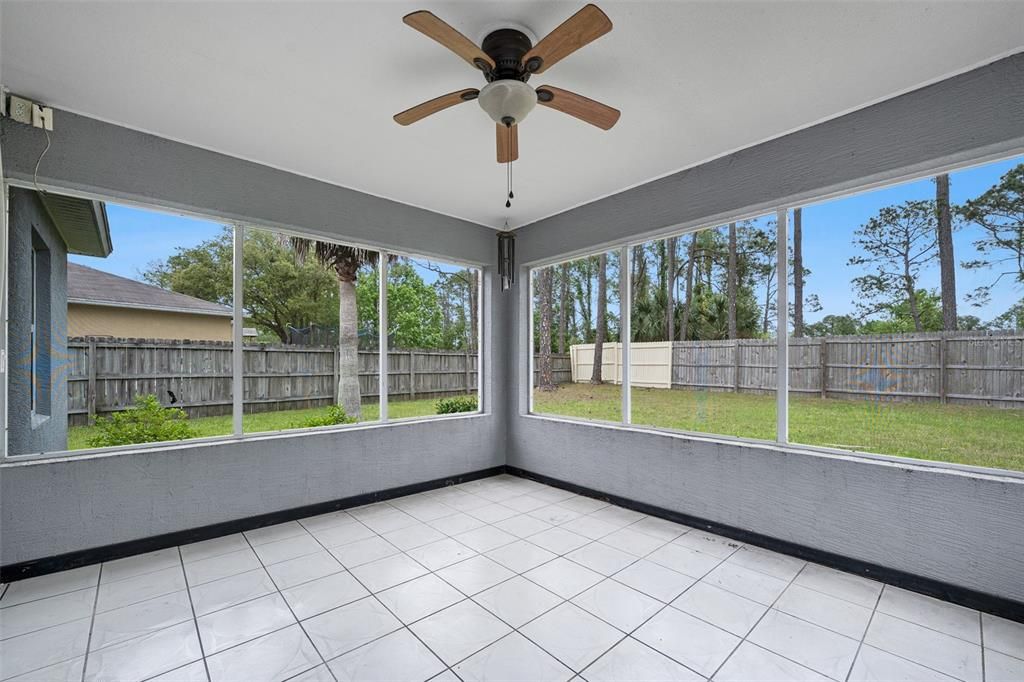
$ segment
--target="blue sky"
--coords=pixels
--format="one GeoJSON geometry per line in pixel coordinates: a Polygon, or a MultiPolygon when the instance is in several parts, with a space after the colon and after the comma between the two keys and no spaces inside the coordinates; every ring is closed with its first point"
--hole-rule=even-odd
{"type": "MultiPolygon", "coordinates": [[[[107,209],[114,251],[105,259],[85,256],[71,255],[68,260],[132,279],[143,280],[142,273],[146,271],[151,263],[164,260],[181,248],[193,247],[220,234],[224,224],[218,222],[116,204],[108,203],[107,209]]],[[[417,259],[412,262],[426,283],[431,284],[439,278],[438,273],[419,264],[429,262],[424,259],[417,259]]],[[[443,272],[458,272],[462,267],[430,262],[443,272]]]]}
{"type": "MultiPolygon", "coordinates": [[[[930,178],[803,207],[804,265],[812,271],[805,284],[807,294],[817,294],[823,306],[822,312],[808,315],[808,322],[813,322],[828,314],[846,314],[854,311],[850,281],[863,271],[847,265],[854,231],[882,207],[910,200],[934,198],[934,184],[930,178]]],[[[218,234],[223,226],[216,222],[114,204],[107,205],[115,252],[106,259],[72,256],[72,261],[138,280],[151,262],[165,259],[179,247],[191,247],[218,234]]],[[[960,315],[976,315],[986,321],[1000,314],[1024,296],[1022,288],[1005,279],[993,292],[992,301],[981,309],[966,305],[964,296],[979,285],[989,283],[993,276],[988,271],[969,271],[958,267],[957,282],[960,315]]],[[[956,204],[979,195],[997,182],[1000,176],[1016,164],[1024,162],[1024,156],[951,174],[951,200],[956,204]]],[[[980,235],[978,227],[967,226],[954,234],[956,262],[975,258],[973,243],[980,235]]],[[[937,264],[922,273],[921,286],[931,289],[940,286],[937,264]]],[[[426,282],[433,283],[439,275],[423,267],[417,267],[426,282]]],[[[456,271],[456,267],[443,267],[448,271],[456,271]]]]}
{"type": "MultiPolygon", "coordinates": [[[[925,179],[803,207],[804,260],[811,273],[805,284],[805,294],[817,293],[824,308],[821,312],[808,316],[808,321],[813,322],[828,314],[846,314],[854,311],[850,281],[865,271],[861,268],[847,265],[855,230],[885,206],[898,204],[906,201],[935,199],[935,185],[931,179],[925,179]]],[[[965,303],[965,295],[980,285],[990,283],[994,277],[991,271],[966,270],[958,266],[961,261],[975,259],[977,252],[972,243],[982,235],[979,227],[968,225],[954,233],[954,251],[957,263],[958,314],[975,315],[986,321],[1002,313],[1024,296],[1024,290],[1004,278],[993,292],[991,303],[980,309],[965,303]]],[[[1023,156],[957,172],[950,175],[951,202],[957,204],[978,196],[998,182],[1000,177],[1015,165],[1024,162],[1023,156]]],[[[939,289],[939,272],[936,264],[921,273],[920,286],[929,289],[939,289]]]]}

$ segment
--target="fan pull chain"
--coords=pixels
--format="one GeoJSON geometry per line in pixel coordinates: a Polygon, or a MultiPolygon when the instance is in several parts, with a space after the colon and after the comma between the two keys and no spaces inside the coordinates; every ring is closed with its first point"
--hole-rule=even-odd
{"type": "Polygon", "coordinates": [[[511,161],[506,161],[507,181],[506,186],[507,194],[507,198],[505,206],[507,208],[511,208],[511,198],[513,198],[513,194],[511,188],[511,161]]]}

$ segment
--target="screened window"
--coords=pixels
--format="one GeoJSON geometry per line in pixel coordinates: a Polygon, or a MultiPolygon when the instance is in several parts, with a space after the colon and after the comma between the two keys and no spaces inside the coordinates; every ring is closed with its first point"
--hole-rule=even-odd
{"type": "Polygon", "coordinates": [[[1024,156],[682,234],[531,271],[531,336],[535,352],[531,412],[670,429],[1024,471],[1024,156]],[[606,307],[611,354],[605,353],[601,384],[591,384],[593,337],[593,263],[603,258],[609,265],[606,307]],[[628,319],[628,344],[616,344],[619,319],[628,319]],[[630,295],[619,305],[619,286],[627,286],[630,295]],[[614,385],[624,375],[630,377],[626,387],[614,385]],[[617,260],[621,253],[625,263],[620,277],[617,260]]]}
{"type": "Polygon", "coordinates": [[[533,410],[537,413],[606,421],[620,421],[622,417],[622,347],[620,341],[620,253],[614,250],[569,262],[533,270],[531,274],[533,362],[533,410]]]}

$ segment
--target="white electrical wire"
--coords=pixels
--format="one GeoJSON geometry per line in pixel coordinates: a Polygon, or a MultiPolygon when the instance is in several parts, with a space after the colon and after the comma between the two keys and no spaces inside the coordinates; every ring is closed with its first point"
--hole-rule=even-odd
{"type": "Polygon", "coordinates": [[[38,181],[38,173],[41,162],[51,146],[51,138],[49,134],[49,131],[43,128],[46,138],[46,145],[36,162],[33,175],[33,183],[37,192],[41,193],[42,195],[43,191],[39,186],[38,181]]]}

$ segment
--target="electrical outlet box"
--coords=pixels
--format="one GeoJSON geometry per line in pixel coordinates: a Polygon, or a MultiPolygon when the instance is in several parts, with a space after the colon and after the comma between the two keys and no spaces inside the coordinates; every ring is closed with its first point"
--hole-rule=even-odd
{"type": "Polygon", "coordinates": [[[25,124],[32,125],[33,119],[33,103],[29,100],[13,95],[10,98],[10,118],[14,121],[25,124]]]}

